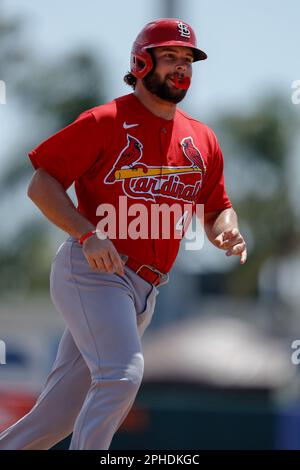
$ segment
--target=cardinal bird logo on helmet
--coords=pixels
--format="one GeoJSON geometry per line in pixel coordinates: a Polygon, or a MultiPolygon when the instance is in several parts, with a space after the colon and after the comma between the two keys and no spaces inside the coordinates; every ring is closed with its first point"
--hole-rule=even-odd
{"type": "Polygon", "coordinates": [[[184,154],[189,160],[192,164],[192,167],[197,168],[199,168],[203,174],[205,173],[206,169],[205,163],[199,150],[196,146],[193,141],[193,139],[190,135],[189,137],[185,137],[181,142],[181,145],[183,149],[184,154]]]}
{"type": "Polygon", "coordinates": [[[115,176],[115,172],[123,168],[136,168],[140,167],[143,168],[146,166],[142,164],[140,165],[133,165],[141,159],[143,146],[141,142],[136,138],[127,133],[127,145],[123,148],[114,165],[112,169],[105,179],[105,183],[114,183],[116,180],[115,176]]]}

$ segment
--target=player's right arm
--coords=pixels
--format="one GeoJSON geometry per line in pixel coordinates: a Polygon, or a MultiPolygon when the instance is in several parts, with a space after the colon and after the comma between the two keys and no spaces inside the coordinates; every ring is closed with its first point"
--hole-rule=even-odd
{"type": "MultiPolygon", "coordinates": [[[[82,234],[95,229],[94,225],[81,214],[77,210],[61,183],[42,168],[38,168],[34,173],[28,187],[27,193],[29,197],[46,217],[50,221],[58,227],[74,237],[79,239],[82,234]]],[[[125,274],[122,261],[112,242],[108,239],[102,240],[95,235],[85,240],[83,244],[83,252],[91,268],[109,272],[116,272],[121,275],[125,274]]]]}

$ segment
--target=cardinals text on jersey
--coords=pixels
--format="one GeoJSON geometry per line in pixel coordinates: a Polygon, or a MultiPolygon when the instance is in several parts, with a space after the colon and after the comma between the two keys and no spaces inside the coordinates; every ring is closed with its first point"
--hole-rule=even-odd
{"type": "Polygon", "coordinates": [[[182,139],[181,144],[182,150],[190,165],[184,166],[150,166],[141,162],[143,154],[143,145],[140,140],[127,133],[127,145],[122,149],[115,162],[110,172],[105,176],[104,183],[107,184],[122,183],[124,194],[130,197],[140,199],[151,200],[155,201],[155,196],[158,195],[187,202],[195,201],[202,185],[203,177],[206,171],[205,163],[199,150],[194,143],[191,135],[182,139]],[[186,184],[184,181],[184,175],[196,172],[200,179],[194,184],[186,184]]]}

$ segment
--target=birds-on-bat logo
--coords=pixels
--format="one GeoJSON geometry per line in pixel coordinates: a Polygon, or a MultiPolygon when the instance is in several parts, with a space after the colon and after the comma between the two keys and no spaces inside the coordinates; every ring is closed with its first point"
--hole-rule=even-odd
{"type": "Polygon", "coordinates": [[[193,139],[190,135],[189,137],[185,137],[181,142],[181,145],[183,149],[184,154],[192,164],[192,167],[197,167],[204,174],[206,170],[206,167],[203,159],[201,153],[194,143],[193,139]]]}
{"type": "Polygon", "coordinates": [[[122,183],[123,191],[129,197],[155,201],[157,197],[164,197],[178,200],[179,199],[189,202],[196,200],[198,194],[201,188],[204,174],[206,170],[205,163],[199,150],[195,145],[191,136],[184,138],[179,144],[190,165],[182,165],[182,159],[179,158],[181,165],[169,166],[152,166],[139,162],[143,154],[143,145],[137,138],[127,133],[127,144],[120,152],[112,168],[103,181],[107,184],[122,183]],[[184,175],[196,175],[197,179],[193,177],[187,180],[184,175]]]}
{"type": "Polygon", "coordinates": [[[144,168],[147,172],[147,166],[142,164],[136,165],[134,164],[141,159],[143,146],[141,142],[136,138],[127,133],[127,145],[123,148],[116,161],[112,169],[106,177],[104,181],[107,183],[113,183],[116,181],[115,176],[115,172],[120,169],[125,167],[132,168],[144,168]]]}

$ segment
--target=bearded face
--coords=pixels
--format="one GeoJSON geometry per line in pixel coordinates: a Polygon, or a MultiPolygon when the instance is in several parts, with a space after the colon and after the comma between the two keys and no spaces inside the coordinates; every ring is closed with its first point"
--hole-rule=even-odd
{"type": "Polygon", "coordinates": [[[163,100],[176,104],[183,100],[189,87],[192,74],[192,69],[193,55],[190,49],[185,47],[158,47],[148,51],[151,55],[154,64],[153,68],[142,80],[144,87],[153,94],[163,100]]]}
{"type": "MultiPolygon", "coordinates": [[[[166,74],[163,79],[154,69],[142,80],[144,85],[147,90],[156,96],[165,101],[171,102],[176,104],[183,100],[187,93],[187,89],[181,89],[176,87],[174,83],[174,74],[166,74]]],[[[180,77],[177,78],[180,80],[180,77]]]]}

